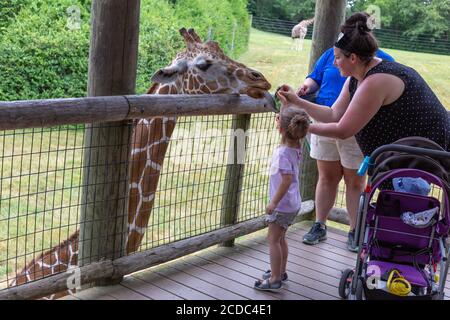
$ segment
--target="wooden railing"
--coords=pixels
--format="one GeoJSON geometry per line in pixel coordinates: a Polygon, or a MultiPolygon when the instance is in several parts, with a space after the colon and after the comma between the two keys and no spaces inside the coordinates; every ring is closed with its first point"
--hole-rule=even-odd
{"type": "Polygon", "coordinates": [[[230,95],[217,94],[213,95],[140,95],[97,97],[60,99],[22,101],[0,102],[0,130],[8,130],[28,128],[39,128],[60,125],[103,122],[108,121],[121,121],[141,118],[179,116],[217,115],[232,114],[248,114],[275,111],[274,102],[270,94],[264,99],[254,99],[244,95],[230,95]]]}

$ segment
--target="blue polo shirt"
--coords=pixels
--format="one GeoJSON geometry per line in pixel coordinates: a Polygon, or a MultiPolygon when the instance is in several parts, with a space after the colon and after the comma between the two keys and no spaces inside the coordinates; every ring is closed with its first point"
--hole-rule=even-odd
{"type": "MultiPolygon", "coordinates": [[[[331,48],[325,51],[316,63],[312,72],[312,73],[306,77],[313,79],[320,87],[317,94],[316,103],[322,105],[331,106],[335,102],[339,95],[345,82],[346,78],[341,76],[337,67],[333,65],[334,59],[334,51],[332,46],[331,48]]],[[[377,49],[376,56],[384,60],[393,61],[395,60],[389,54],[377,49]]]]}

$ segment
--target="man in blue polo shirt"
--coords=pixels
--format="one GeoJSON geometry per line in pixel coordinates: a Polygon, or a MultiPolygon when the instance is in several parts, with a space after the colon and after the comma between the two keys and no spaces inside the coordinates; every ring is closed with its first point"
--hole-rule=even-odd
{"type": "MultiPolygon", "coordinates": [[[[364,157],[354,137],[343,140],[319,136],[312,134],[310,156],[317,160],[317,164],[319,176],[315,196],[316,220],[309,232],[303,237],[303,242],[307,244],[316,244],[326,239],[326,222],[328,214],[335,202],[339,183],[343,176],[346,187],[346,204],[350,222],[350,231],[348,235],[347,248],[351,251],[356,252],[358,248],[353,243],[359,197],[364,187],[364,177],[357,176],[357,170],[364,157]]],[[[338,97],[343,87],[346,78],[341,76],[338,69],[334,64],[334,52],[332,47],[324,52],[316,63],[312,72],[305,80],[298,90],[300,96],[317,93],[315,103],[331,107],[338,97]]],[[[379,49],[376,54],[380,59],[394,61],[392,57],[379,49]]]]}

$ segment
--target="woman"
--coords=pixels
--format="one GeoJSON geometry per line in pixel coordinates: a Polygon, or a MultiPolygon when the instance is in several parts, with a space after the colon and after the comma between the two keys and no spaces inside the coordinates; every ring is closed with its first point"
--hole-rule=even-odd
{"type": "Polygon", "coordinates": [[[357,13],[349,18],[341,29],[341,33],[334,47],[335,63],[343,77],[348,77],[339,96],[331,108],[312,103],[298,97],[292,88],[286,85],[282,86],[277,94],[283,104],[296,106],[305,109],[309,115],[320,123],[311,124],[309,132],[316,135],[342,139],[346,139],[354,135],[363,155],[369,155],[378,147],[408,136],[421,136],[434,141],[449,152],[450,146],[450,121],[446,111],[442,104],[421,76],[414,69],[398,63],[379,59],[374,55],[378,48],[377,42],[367,25],[367,15],[357,13]]]}
{"type": "MultiPolygon", "coordinates": [[[[339,139],[319,136],[312,133],[310,157],[317,160],[318,178],[315,195],[316,211],[316,220],[311,229],[303,238],[304,243],[314,245],[326,239],[326,225],[327,217],[335,202],[339,183],[344,177],[346,205],[349,216],[350,226],[347,244],[347,249],[354,252],[358,249],[354,244],[354,230],[356,223],[356,216],[358,207],[359,197],[364,188],[364,177],[357,176],[357,171],[362,160],[363,156],[354,136],[347,139],[339,139]]],[[[338,97],[347,78],[341,76],[338,69],[334,64],[334,49],[332,47],[323,53],[316,63],[312,72],[307,77],[296,93],[301,96],[308,95],[317,92],[317,96],[314,102],[318,104],[331,107],[338,97]]],[[[390,61],[395,60],[389,55],[378,48],[376,52],[377,57],[390,61]]],[[[353,20],[361,15],[370,16],[366,13],[361,13],[353,16],[353,20]]],[[[354,23],[350,18],[346,25],[353,27],[354,23]]]]}

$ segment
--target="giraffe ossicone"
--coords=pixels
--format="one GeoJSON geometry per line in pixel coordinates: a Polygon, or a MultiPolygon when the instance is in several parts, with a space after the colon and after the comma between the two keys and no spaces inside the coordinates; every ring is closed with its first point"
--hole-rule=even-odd
{"type": "MultiPolygon", "coordinates": [[[[186,49],[178,54],[170,65],[155,72],[151,79],[153,83],[148,90],[147,94],[245,94],[257,99],[266,97],[271,85],[261,73],[227,57],[216,41],[203,42],[193,29],[181,28],[180,32],[186,44],[186,49]]],[[[128,225],[127,236],[125,245],[127,254],[138,250],[147,228],[149,219],[152,211],[159,179],[168,145],[176,124],[176,117],[161,117],[157,118],[134,120],[130,158],[129,204],[128,211],[128,225]]],[[[46,252],[39,258],[34,260],[16,275],[15,281],[11,285],[24,283],[55,272],[62,272],[73,266],[77,266],[78,256],[78,230],[66,241],[46,252]],[[44,261],[54,261],[56,255],[58,263],[43,264],[44,261]]],[[[67,291],[47,298],[52,298],[71,293],[73,291],[67,291]]]]}

